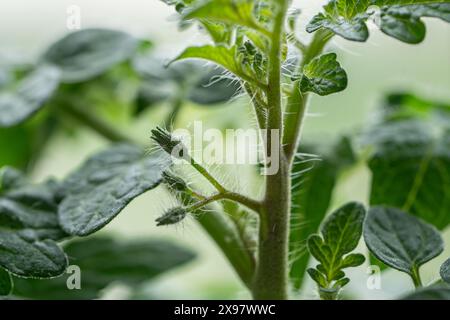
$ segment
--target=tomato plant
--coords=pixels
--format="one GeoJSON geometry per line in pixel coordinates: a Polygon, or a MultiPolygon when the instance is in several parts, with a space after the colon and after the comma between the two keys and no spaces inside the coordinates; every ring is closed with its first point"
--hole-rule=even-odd
{"type": "Polygon", "coordinates": [[[422,16],[449,21],[450,2],[440,0],[331,0],[308,24],[305,30],[313,35],[308,43],[296,35],[301,11],[291,9],[289,0],[165,0],[178,11],[182,27],[197,25],[210,37],[211,43],[187,48],[166,65],[151,54],[153,44],[119,31],[90,29],[72,33],[50,46],[33,66],[5,70],[10,76],[0,94],[0,143],[10,143],[8,135],[20,137],[20,145],[15,157],[0,157],[0,230],[0,294],[9,294],[16,282],[16,295],[34,298],[62,286],[58,278],[44,282],[30,279],[58,277],[67,269],[68,258],[76,258],[92,277],[86,297],[92,298],[117,277],[133,284],[191,260],[192,252],[164,242],[116,243],[112,239],[92,238],[59,246],[60,241],[93,235],[108,224],[135,198],[163,184],[179,203],[166,210],[155,222],[160,226],[175,225],[191,215],[200,224],[216,243],[255,299],[288,299],[300,291],[307,274],[316,284],[321,299],[338,299],[343,289],[351,280],[345,269],[362,265],[367,257],[358,245],[363,238],[372,262],[407,273],[417,290],[406,298],[449,297],[449,262],[442,264],[439,282],[425,287],[420,274],[420,267],[442,253],[445,245],[440,233],[450,222],[450,106],[403,93],[391,94],[379,111],[379,120],[354,135],[341,138],[324,152],[322,146],[302,143],[301,135],[310,96],[335,94],[345,90],[349,81],[336,53],[329,51],[330,41],[334,36],[365,43],[369,36],[367,23],[372,20],[383,33],[405,43],[416,44],[423,40],[426,34],[422,16]],[[263,150],[264,194],[260,197],[234,190],[218,178],[191,153],[184,140],[173,133],[177,117],[185,102],[208,106],[226,101],[239,94],[246,94],[252,106],[260,135],[265,136],[263,150]],[[53,133],[56,126],[67,126],[66,117],[88,127],[113,143],[110,148],[93,155],[62,181],[50,180],[38,185],[31,184],[23,173],[12,167],[29,170],[37,153],[35,145],[53,133]],[[142,141],[111,124],[106,114],[88,106],[94,104],[109,108],[120,100],[110,92],[117,92],[125,76],[133,88],[121,103],[131,110],[131,117],[138,117],[157,102],[167,101],[172,108],[160,127],[150,128],[154,151],[147,153],[142,141]],[[357,162],[366,162],[372,174],[369,203],[349,202],[327,215],[338,177],[357,162]],[[206,193],[177,169],[178,163],[189,164],[212,188],[206,193]],[[104,266],[111,256],[119,257],[110,269],[104,266]],[[130,252],[146,257],[145,261],[135,262],[130,252]],[[219,67],[205,67],[198,59],[208,61],[219,67]],[[96,274],[102,275],[102,281],[94,281],[96,274]],[[276,171],[268,170],[276,162],[276,171]]]}

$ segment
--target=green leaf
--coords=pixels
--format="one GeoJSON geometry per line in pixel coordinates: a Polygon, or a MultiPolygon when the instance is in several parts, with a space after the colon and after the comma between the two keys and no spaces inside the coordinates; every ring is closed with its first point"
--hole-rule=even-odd
{"type": "Polygon", "coordinates": [[[0,194],[0,266],[11,273],[22,277],[45,278],[57,276],[63,273],[67,264],[66,257],[54,240],[60,240],[66,236],[59,226],[57,216],[57,206],[55,192],[57,187],[51,182],[39,185],[27,185],[25,179],[9,168],[2,175],[2,190],[0,194]]]}
{"type": "Polygon", "coordinates": [[[320,264],[316,266],[316,272],[308,271],[309,275],[313,274],[314,279],[323,279],[318,277],[316,273],[320,272],[325,280],[325,285],[322,284],[323,280],[317,282],[319,286],[319,292],[323,299],[335,299],[341,288],[349,282],[349,279],[345,278],[345,274],[342,269],[361,265],[365,260],[363,256],[359,254],[354,254],[346,255],[354,250],[357,246],[361,237],[363,223],[365,215],[365,209],[360,203],[351,202],[338,209],[328,217],[321,228],[322,237],[318,235],[313,235],[308,238],[308,248],[311,254],[320,264]]]}
{"type": "Polygon", "coordinates": [[[66,36],[52,45],[43,56],[43,61],[56,66],[61,70],[62,81],[66,83],[71,83],[82,82],[91,79],[100,75],[115,65],[120,63],[130,58],[136,51],[139,44],[138,40],[126,33],[118,31],[103,29],[88,29],[74,32],[66,36]]]}
{"type": "Polygon", "coordinates": [[[447,259],[442,265],[440,269],[440,274],[442,279],[446,282],[450,284],[450,259],[447,259]]]}
{"type": "Polygon", "coordinates": [[[253,15],[255,3],[251,0],[209,0],[189,10],[184,14],[183,18],[188,20],[191,19],[195,19],[219,22],[232,25],[238,25],[253,29],[263,34],[270,35],[270,32],[267,30],[257,22],[253,15]]]}
{"type": "Polygon", "coordinates": [[[334,256],[340,257],[354,250],[357,246],[362,233],[362,224],[365,214],[365,209],[361,204],[355,203],[349,203],[334,212],[325,222],[321,229],[324,241],[330,248],[334,256]]]}
{"type": "Polygon", "coordinates": [[[171,63],[178,61],[186,59],[201,59],[208,60],[223,67],[235,75],[244,80],[248,82],[255,83],[261,85],[259,81],[252,75],[247,74],[243,69],[237,58],[237,47],[235,46],[230,47],[222,46],[217,46],[205,45],[207,46],[195,47],[190,47],[186,49],[177,57],[171,63]]]}
{"type": "Polygon", "coordinates": [[[11,127],[19,124],[27,120],[40,110],[43,106],[54,93],[58,87],[60,76],[58,69],[50,66],[41,66],[29,74],[10,90],[0,91],[0,127],[11,127]]]}
{"type": "Polygon", "coordinates": [[[156,153],[148,155],[138,147],[127,145],[116,145],[107,150],[94,155],[64,181],[64,198],[59,207],[59,220],[64,230],[73,235],[86,236],[102,228],[124,209],[132,200],[145,192],[158,186],[162,178],[162,173],[171,163],[169,156],[163,153],[156,153]]]}
{"type": "Polygon", "coordinates": [[[408,43],[419,43],[424,39],[425,33],[425,27],[419,18],[424,17],[432,17],[439,18],[446,21],[450,21],[450,4],[442,0],[331,0],[324,8],[324,12],[316,15],[307,26],[307,31],[312,32],[324,28],[330,30],[334,33],[346,39],[354,41],[366,41],[369,36],[368,29],[365,22],[372,16],[377,16],[368,9],[372,6],[376,6],[380,8],[379,19],[374,19],[381,30],[388,35],[408,43]]]}
{"type": "Polygon", "coordinates": [[[198,81],[188,95],[189,100],[199,105],[208,106],[225,103],[229,101],[240,92],[241,88],[240,84],[236,81],[228,78],[224,76],[224,70],[222,69],[215,68],[204,74],[198,81]]]}
{"type": "Polygon", "coordinates": [[[364,263],[365,259],[365,257],[361,254],[350,254],[346,256],[341,263],[340,267],[342,268],[355,267],[356,267],[364,263]]]}
{"type": "Polygon", "coordinates": [[[441,229],[445,228],[450,222],[450,217],[448,213],[450,209],[450,155],[448,151],[450,147],[450,127],[445,128],[448,124],[442,127],[439,123],[444,124],[445,118],[441,116],[441,120],[427,122],[422,120],[410,119],[399,121],[392,121],[380,124],[369,131],[367,135],[369,143],[374,147],[374,151],[369,161],[369,166],[372,173],[372,182],[370,199],[371,205],[387,205],[401,208],[419,217],[441,229]]]}
{"type": "Polygon", "coordinates": [[[342,69],[340,65],[336,60],[337,57],[335,53],[327,53],[329,54],[324,54],[314,59],[304,67],[303,74],[300,83],[300,90],[303,92],[313,92],[322,96],[327,95],[341,91],[347,87],[347,76],[345,70],[342,69]]]}
{"type": "Polygon", "coordinates": [[[37,299],[94,299],[99,298],[100,292],[112,283],[120,283],[131,286],[139,286],[147,281],[151,281],[156,277],[175,268],[179,267],[193,260],[195,256],[191,251],[167,241],[154,239],[123,241],[118,241],[111,238],[99,237],[94,237],[69,243],[64,249],[70,259],[70,264],[78,266],[81,272],[80,284],[82,289],[69,290],[67,287],[68,275],[49,280],[35,280],[15,279],[15,285],[14,294],[21,297],[37,299]]]}
{"type": "Polygon", "coordinates": [[[238,82],[225,76],[225,72],[223,68],[217,67],[206,67],[201,63],[194,61],[186,61],[177,63],[165,68],[162,67],[162,63],[152,57],[143,57],[135,60],[135,68],[142,76],[144,80],[139,91],[137,102],[137,114],[157,103],[168,100],[172,102],[179,101],[189,100],[199,105],[210,106],[227,102],[240,90],[240,86],[238,82]]]}
{"type": "Polygon", "coordinates": [[[231,38],[233,34],[232,29],[232,27],[227,25],[223,23],[218,23],[203,19],[201,22],[205,30],[206,30],[213,40],[215,44],[227,44],[231,42],[231,38]]]}
{"type": "Polygon", "coordinates": [[[10,294],[12,292],[13,284],[11,276],[7,271],[2,268],[0,268],[0,297],[2,296],[6,296],[10,294]]]}
{"type": "MultiPolygon", "coordinates": [[[[369,35],[369,32],[365,22],[368,18],[362,9],[357,15],[347,14],[345,10],[346,9],[352,10],[347,5],[347,1],[331,1],[328,5],[324,7],[325,12],[317,14],[309,23],[306,28],[306,31],[311,33],[323,28],[327,29],[340,36],[348,40],[357,41],[361,42],[366,41],[369,35]],[[339,13],[338,5],[344,7],[345,9],[339,13]]],[[[361,4],[369,2],[368,0],[360,1],[361,4]]]]}
{"type": "Polygon", "coordinates": [[[428,287],[422,288],[402,298],[402,300],[450,300],[450,287],[445,285],[435,285],[428,287]]]}
{"type": "Polygon", "coordinates": [[[419,271],[420,266],[437,256],[443,251],[443,241],[438,231],[431,225],[427,224],[415,217],[395,208],[377,206],[370,209],[364,225],[364,238],[367,246],[374,256],[387,265],[400,271],[407,273],[412,277],[416,277],[419,271]]]}
{"type": "Polygon", "coordinates": [[[450,104],[436,101],[430,101],[406,92],[400,92],[387,95],[383,106],[382,104],[381,123],[412,119],[425,120],[432,119],[433,117],[440,118],[443,120],[440,126],[444,125],[446,123],[450,123],[450,104]]]}
{"type": "Polygon", "coordinates": [[[311,268],[310,267],[307,271],[310,276],[316,283],[320,285],[320,287],[325,287],[327,286],[327,282],[324,275],[320,272],[315,269],[311,268]]]}
{"type": "Polygon", "coordinates": [[[320,157],[312,155],[313,150],[301,148],[295,160],[292,172],[292,191],[290,245],[290,261],[292,261],[290,276],[295,288],[300,288],[303,281],[304,276],[310,257],[308,250],[306,250],[306,243],[309,236],[318,231],[320,224],[328,211],[335,186],[339,175],[349,166],[355,162],[355,156],[353,152],[350,140],[346,136],[337,142],[331,149],[331,152],[320,157]]]}
{"type": "Polygon", "coordinates": [[[433,4],[425,4],[402,6],[382,7],[380,17],[378,24],[381,31],[390,36],[404,42],[414,44],[422,42],[425,38],[426,30],[425,24],[421,21],[420,17],[430,17],[439,18],[450,23],[450,3],[435,3],[433,4]]]}

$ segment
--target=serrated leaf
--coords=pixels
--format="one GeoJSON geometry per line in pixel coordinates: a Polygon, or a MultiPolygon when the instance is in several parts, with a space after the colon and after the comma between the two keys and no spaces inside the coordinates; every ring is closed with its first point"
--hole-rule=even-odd
{"type": "Polygon", "coordinates": [[[341,91],[347,87],[347,76],[345,71],[336,60],[337,57],[335,53],[327,53],[329,54],[324,54],[314,59],[304,67],[303,74],[300,83],[300,90],[303,92],[313,92],[322,96],[327,95],[341,91]]]}
{"type": "Polygon", "coordinates": [[[23,79],[12,89],[4,91],[0,91],[0,127],[10,127],[15,126],[27,120],[40,110],[54,93],[59,85],[60,73],[57,68],[49,66],[41,66],[32,72],[23,79]]]}
{"type": "Polygon", "coordinates": [[[433,285],[433,286],[422,288],[402,298],[402,300],[450,300],[450,287],[445,285],[433,285]]]}
{"type": "Polygon", "coordinates": [[[253,15],[254,9],[254,1],[248,0],[209,0],[187,11],[183,16],[184,19],[195,19],[211,21],[243,26],[257,31],[263,34],[269,35],[271,33],[257,22],[253,15]]]}
{"type": "Polygon", "coordinates": [[[9,295],[12,291],[13,286],[12,279],[11,275],[7,271],[2,268],[0,268],[0,297],[9,295]]]}
{"type": "Polygon", "coordinates": [[[126,33],[114,30],[100,29],[87,29],[71,33],[55,43],[47,50],[42,59],[47,63],[57,66],[61,71],[62,81],[66,83],[73,83],[85,81],[91,79],[100,75],[115,65],[128,59],[134,54],[138,47],[139,43],[137,39],[126,33]]]}
{"type": "Polygon", "coordinates": [[[237,47],[235,46],[230,47],[222,46],[221,45],[217,46],[205,45],[207,46],[194,47],[190,47],[186,49],[177,57],[171,63],[182,60],[187,59],[202,59],[210,61],[223,67],[232,73],[244,80],[249,82],[256,83],[260,83],[253,76],[246,73],[242,68],[237,58],[237,47]]]}
{"type": "Polygon", "coordinates": [[[15,279],[15,285],[14,294],[21,297],[37,299],[98,299],[102,289],[113,283],[120,283],[131,286],[138,286],[147,281],[151,281],[156,277],[166,272],[190,262],[195,256],[191,251],[167,241],[154,239],[123,241],[118,241],[111,238],[99,237],[89,238],[89,239],[72,242],[65,246],[64,250],[70,258],[70,264],[78,266],[81,272],[80,290],[69,290],[66,283],[69,275],[63,276],[49,280],[33,280],[15,279]]]}
{"type": "Polygon", "coordinates": [[[346,39],[354,41],[366,41],[369,35],[368,29],[365,23],[368,17],[366,11],[370,4],[370,0],[362,0],[358,1],[350,0],[331,0],[324,8],[324,12],[316,15],[307,26],[307,32],[313,32],[322,28],[328,29],[346,39]]]}
{"type": "Polygon", "coordinates": [[[437,256],[443,251],[443,241],[438,231],[431,225],[427,224],[415,217],[395,208],[377,206],[370,209],[364,225],[364,238],[367,246],[374,256],[389,266],[413,276],[418,273],[420,266],[437,256]]]}
{"type": "Polygon", "coordinates": [[[306,242],[309,236],[319,230],[319,227],[329,208],[334,188],[340,173],[355,162],[355,157],[350,141],[347,137],[343,137],[331,148],[331,152],[320,157],[313,155],[314,151],[309,148],[304,149],[302,146],[298,151],[298,155],[294,162],[292,173],[292,191],[290,245],[290,259],[292,262],[290,273],[291,280],[296,288],[300,288],[310,257],[308,250],[306,248],[306,242]]]}
{"type": "MultiPolygon", "coordinates": [[[[362,227],[365,215],[365,209],[360,203],[351,202],[338,209],[327,218],[322,227],[321,231],[323,238],[318,235],[313,235],[308,238],[308,248],[310,252],[320,263],[316,268],[317,271],[323,274],[326,284],[325,286],[319,283],[319,293],[323,299],[335,299],[341,288],[348,283],[349,279],[345,278],[345,274],[342,269],[361,265],[365,260],[363,256],[358,254],[353,254],[345,256],[356,248],[362,233],[362,227]]],[[[308,271],[309,275],[312,272],[308,271]]]]}
{"type": "Polygon", "coordinates": [[[348,40],[363,42],[367,40],[369,36],[369,32],[365,22],[367,18],[365,15],[358,16],[350,20],[341,20],[333,18],[326,14],[320,13],[318,15],[314,16],[307,26],[306,31],[310,33],[318,30],[322,28],[329,29],[334,33],[348,40]]]}
{"type": "Polygon", "coordinates": [[[424,39],[425,33],[425,27],[419,18],[424,17],[436,17],[449,22],[449,14],[450,4],[442,0],[331,0],[324,8],[324,12],[316,15],[307,26],[307,32],[313,32],[322,28],[328,29],[346,39],[356,41],[366,41],[369,35],[368,29],[365,22],[374,14],[368,10],[371,6],[376,6],[380,8],[379,19],[374,19],[381,30],[385,33],[407,43],[419,43],[424,39]]]}
{"type": "Polygon", "coordinates": [[[447,259],[442,265],[440,269],[440,275],[442,279],[446,282],[450,284],[450,259],[447,259]]]}
{"type": "Polygon", "coordinates": [[[132,145],[116,145],[91,157],[78,169],[69,176],[64,182],[64,199],[61,203],[58,210],[60,223],[65,231],[73,235],[86,236],[104,227],[136,197],[158,186],[162,178],[162,174],[171,163],[170,157],[164,153],[155,153],[151,155],[147,155],[144,150],[132,145]]]}
{"type": "Polygon", "coordinates": [[[32,185],[21,183],[15,183],[9,182],[7,188],[0,193],[0,266],[12,273],[23,277],[44,278],[57,276],[64,272],[67,262],[64,254],[55,242],[67,236],[59,227],[57,216],[57,205],[55,197],[55,189],[51,182],[39,185],[32,185]]]}

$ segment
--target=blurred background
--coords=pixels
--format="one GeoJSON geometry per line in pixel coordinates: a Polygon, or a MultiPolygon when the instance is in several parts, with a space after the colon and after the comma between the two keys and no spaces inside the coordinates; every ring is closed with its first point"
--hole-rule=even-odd
{"type": "MultiPolygon", "coordinates": [[[[375,28],[371,28],[371,35],[367,43],[355,43],[336,37],[331,43],[349,77],[349,86],[344,92],[326,97],[314,96],[311,102],[303,138],[308,141],[325,141],[343,133],[349,133],[362,128],[372,120],[375,108],[386,93],[401,91],[412,92],[426,99],[450,102],[450,27],[443,22],[431,19],[425,19],[428,30],[426,40],[419,45],[411,46],[384,35],[375,28]]],[[[205,42],[204,36],[194,28],[180,31],[174,18],[174,11],[159,0],[133,0],[108,2],[97,0],[72,1],[62,0],[35,0],[0,1],[0,63],[13,60],[34,62],[48,45],[70,31],[67,27],[68,7],[75,5],[81,9],[81,28],[104,27],[127,31],[139,37],[151,40],[160,56],[168,60],[189,44],[205,42]]],[[[102,232],[125,238],[160,237],[173,240],[193,249],[199,256],[194,262],[175,270],[140,288],[138,294],[120,286],[113,286],[104,293],[106,298],[126,298],[131,297],[186,299],[249,298],[248,294],[209,237],[191,220],[175,227],[157,228],[153,220],[174,201],[159,189],[138,198],[102,232]]],[[[89,155],[108,143],[87,129],[79,129],[76,133],[64,131],[57,134],[46,147],[32,173],[34,181],[40,181],[50,176],[63,177],[77,166],[89,155]]],[[[178,128],[187,126],[194,120],[202,120],[211,127],[228,128],[249,127],[254,121],[247,101],[238,99],[225,105],[212,108],[201,108],[192,104],[183,109],[177,123],[178,128]]],[[[407,277],[399,272],[389,271],[383,275],[382,290],[368,290],[366,286],[367,275],[365,266],[352,271],[354,280],[346,291],[349,296],[358,296],[362,298],[393,298],[410,286],[407,277]]],[[[359,200],[367,203],[369,174],[364,166],[360,166],[339,187],[333,201],[333,208],[349,200],[359,200]]],[[[148,141],[151,129],[159,123],[165,106],[163,102],[154,112],[147,113],[130,129],[133,135],[144,141],[148,141]]],[[[304,26],[326,1],[294,1],[295,5],[303,10],[298,32],[301,37],[308,38],[304,26]]],[[[226,181],[237,188],[244,187],[239,182],[243,174],[248,174],[248,167],[221,173],[226,181]]],[[[437,275],[437,267],[449,252],[424,267],[424,282],[432,281],[437,275]]],[[[119,111],[115,118],[119,127],[124,123],[119,111]]],[[[447,241],[450,236],[448,230],[445,235],[447,241]]],[[[3,148],[0,152],[9,152],[3,148]]]]}

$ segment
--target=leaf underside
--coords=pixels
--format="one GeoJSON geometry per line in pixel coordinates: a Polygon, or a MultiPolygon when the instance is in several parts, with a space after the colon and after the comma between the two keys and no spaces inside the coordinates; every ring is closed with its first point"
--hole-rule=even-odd
{"type": "Polygon", "coordinates": [[[57,89],[59,84],[60,74],[59,69],[49,66],[42,66],[33,71],[18,83],[14,89],[2,92],[0,90],[0,127],[12,127],[24,122],[40,110],[57,89]]]}
{"type": "Polygon", "coordinates": [[[96,299],[108,285],[119,282],[126,285],[137,286],[158,276],[163,273],[192,261],[195,256],[192,252],[167,241],[152,239],[128,241],[124,242],[104,237],[94,237],[69,243],[63,248],[70,258],[70,263],[79,267],[81,272],[81,290],[71,290],[67,288],[68,275],[48,280],[15,279],[14,294],[19,297],[39,299],[96,299]]]}
{"type": "Polygon", "coordinates": [[[46,63],[56,66],[61,72],[61,80],[66,83],[73,83],[82,82],[91,79],[100,75],[113,66],[130,58],[135,52],[139,44],[138,40],[126,33],[114,30],[100,29],[85,29],[70,34],[53,44],[43,56],[42,60],[46,63]]]}
{"type": "Polygon", "coordinates": [[[440,269],[440,273],[441,277],[445,282],[450,284],[450,259],[447,259],[442,265],[440,269]]]}
{"type": "MultiPolygon", "coordinates": [[[[23,177],[16,176],[16,180],[3,184],[0,196],[0,267],[4,268],[11,273],[22,277],[39,278],[55,277],[63,273],[67,265],[67,258],[55,241],[60,240],[66,236],[59,226],[57,216],[57,204],[55,200],[55,190],[51,182],[40,185],[28,185],[23,177]]],[[[5,176],[3,173],[3,181],[5,176]]]]}
{"type": "Polygon", "coordinates": [[[136,197],[158,186],[162,178],[162,174],[171,163],[169,156],[164,153],[155,153],[147,156],[144,151],[137,147],[130,145],[116,145],[105,151],[99,153],[90,158],[77,170],[66,179],[63,186],[64,198],[59,207],[59,220],[64,230],[71,235],[86,236],[102,228],[107,224],[136,197]]]}

